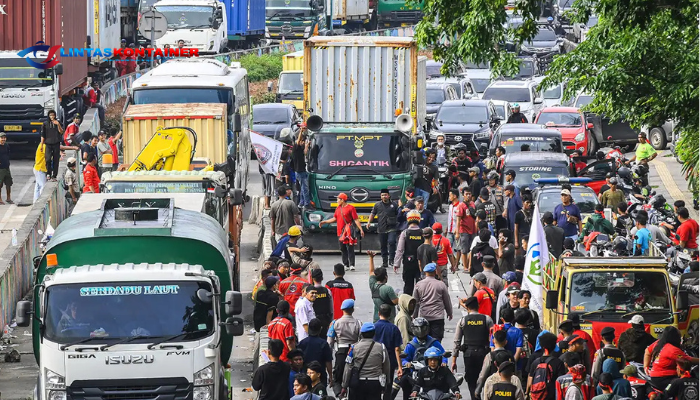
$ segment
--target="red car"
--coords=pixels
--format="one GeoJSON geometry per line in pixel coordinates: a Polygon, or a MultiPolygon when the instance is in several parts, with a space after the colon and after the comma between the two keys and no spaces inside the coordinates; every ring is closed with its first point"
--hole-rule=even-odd
{"type": "Polygon", "coordinates": [[[580,150],[584,156],[594,157],[597,150],[597,142],[592,131],[594,124],[586,122],[585,116],[578,108],[572,107],[546,107],[537,116],[534,122],[544,126],[549,129],[555,129],[561,132],[564,149],[565,153],[569,154],[576,150],[580,150]]]}

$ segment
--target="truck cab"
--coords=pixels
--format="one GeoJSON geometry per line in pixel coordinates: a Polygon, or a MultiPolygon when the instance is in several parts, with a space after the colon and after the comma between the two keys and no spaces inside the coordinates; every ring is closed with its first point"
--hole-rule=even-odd
{"type": "Polygon", "coordinates": [[[595,343],[600,343],[600,332],[603,327],[610,326],[615,327],[617,337],[630,326],[628,322],[633,315],[638,314],[643,316],[651,334],[658,337],[667,325],[678,325],[678,310],[674,296],[673,284],[666,270],[667,262],[660,254],[654,254],[650,257],[612,257],[600,258],[566,257],[558,262],[553,260],[543,269],[542,278],[545,305],[543,309],[545,329],[555,332],[562,321],[576,315],[580,316],[582,329],[591,335],[595,343]]]}
{"type": "Polygon", "coordinates": [[[424,14],[422,10],[425,5],[425,0],[413,3],[409,3],[404,0],[376,0],[377,4],[377,15],[379,27],[403,27],[415,25],[422,20],[424,14]]]}
{"type": "Polygon", "coordinates": [[[266,17],[265,38],[271,43],[289,40],[305,39],[319,34],[319,31],[327,30],[327,20],[325,12],[326,3],[333,0],[265,0],[266,4],[266,17]]]}
{"type": "Polygon", "coordinates": [[[298,110],[303,110],[303,51],[297,51],[283,56],[283,69],[278,78],[278,86],[276,96],[276,102],[279,102],[294,105],[298,110]]]}
{"type": "Polygon", "coordinates": [[[156,47],[161,48],[167,44],[176,49],[180,40],[184,40],[184,47],[198,49],[201,54],[216,54],[224,51],[227,45],[228,38],[227,31],[227,15],[226,8],[223,2],[216,0],[161,0],[153,5],[154,9],[164,15],[168,22],[168,28],[165,35],[156,40],[156,47]]]}

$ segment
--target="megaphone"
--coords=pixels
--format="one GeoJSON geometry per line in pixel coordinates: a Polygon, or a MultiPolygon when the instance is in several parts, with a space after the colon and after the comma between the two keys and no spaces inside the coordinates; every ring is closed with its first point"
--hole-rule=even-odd
{"type": "Polygon", "coordinates": [[[395,122],[395,129],[400,132],[407,133],[411,131],[413,127],[413,120],[410,115],[406,114],[402,114],[397,117],[397,118],[395,122]]]}
{"type": "Polygon", "coordinates": [[[320,131],[322,128],[324,124],[323,120],[320,116],[316,115],[312,115],[307,119],[306,124],[307,129],[311,130],[312,131],[320,131]]]}

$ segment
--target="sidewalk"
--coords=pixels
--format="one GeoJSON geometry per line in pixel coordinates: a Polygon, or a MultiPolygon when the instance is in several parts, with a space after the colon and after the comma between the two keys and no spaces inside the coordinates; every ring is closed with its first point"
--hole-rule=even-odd
{"type": "Polygon", "coordinates": [[[698,220],[698,213],[693,207],[693,197],[687,188],[687,183],[682,172],[682,164],[678,163],[673,156],[668,156],[671,152],[666,150],[659,152],[658,156],[650,163],[649,182],[650,186],[659,194],[663,194],[669,204],[673,204],[674,200],[684,200],[692,218],[698,220]]]}

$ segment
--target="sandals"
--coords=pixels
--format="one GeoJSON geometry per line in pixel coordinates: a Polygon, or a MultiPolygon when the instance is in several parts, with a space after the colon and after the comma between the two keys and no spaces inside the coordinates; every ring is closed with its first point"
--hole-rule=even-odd
{"type": "Polygon", "coordinates": [[[11,200],[6,200],[6,203],[9,204],[13,204],[15,203],[11,200]]]}

